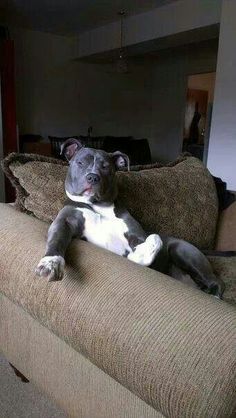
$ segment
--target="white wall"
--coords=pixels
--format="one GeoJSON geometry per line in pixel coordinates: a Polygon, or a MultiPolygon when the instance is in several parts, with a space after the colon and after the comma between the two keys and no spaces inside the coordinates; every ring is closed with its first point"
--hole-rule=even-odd
{"type": "Polygon", "coordinates": [[[208,159],[207,165],[211,172],[216,176],[220,177],[227,182],[228,188],[232,190],[236,190],[236,56],[235,52],[236,38],[236,26],[235,22],[236,10],[236,4],[235,0],[224,0],[223,4],[219,46],[215,92],[215,96],[212,119],[212,124],[210,136],[208,159]]]}

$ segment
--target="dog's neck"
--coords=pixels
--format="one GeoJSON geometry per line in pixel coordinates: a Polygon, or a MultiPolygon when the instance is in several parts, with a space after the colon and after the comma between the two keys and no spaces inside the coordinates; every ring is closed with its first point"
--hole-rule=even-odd
{"type": "Polygon", "coordinates": [[[115,206],[114,202],[96,202],[94,203],[90,202],[89,197],[87,196],[78,196],[70,194],[66,189],[66,193],[69,199],[77,203],[81,203],[85,204],[89,206],[96,212],[107,217],[111,217],[111,215],[114,216],[114,210],[115,206]]]}
{"type": "Polygon", "coordinates": [[[73,195],[66,190],[66,195],[67,193],[68,198],[74,202],[83,203],[91,205],[93,204],[89,201],[89,197],[87,196],[81,196],[73,195]]]}

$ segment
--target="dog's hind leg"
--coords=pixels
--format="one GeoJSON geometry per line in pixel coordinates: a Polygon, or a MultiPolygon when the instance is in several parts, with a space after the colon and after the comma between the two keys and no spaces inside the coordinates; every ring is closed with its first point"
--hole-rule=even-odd
{"type": "Polygon", "coordinates": [[[153,262],[154,261],[156,256],[161,249],[163,244],[161,239],[159,235],[155,234],[152,234],[147,237],[145,241],[135,247],[134,251],[129,253],[129,254],[127,258],[132,261],[144,266],[150,266],[153,262]]]}
{"type": "Polygon", "coordinates": [[[197,284],[188,273],[179,267],[172,263],[169,267],[168,272],[169,275],[175,279],[191,287],[198,288],[199,288],[197,284]]]}
{"type": "Polygon", "coordinates": [[[168,253],[172,262],[178,267],[190,275],[200,288],[206,292],[214,295],[221,298],[225,288],[223,281],[215,276],[210,263],[201,251],[191,244],[185,241],[178,239],[172,238],[167,239],[168,253]]]}

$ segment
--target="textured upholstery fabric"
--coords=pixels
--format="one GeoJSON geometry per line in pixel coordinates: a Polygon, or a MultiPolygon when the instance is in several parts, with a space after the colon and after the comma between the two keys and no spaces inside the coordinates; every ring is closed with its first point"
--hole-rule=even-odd
{"type": "Polygon", "coordinates": [[[15,206],[18,210],[32,214],[41,219],[47,221],[52,221],[63,205],[66,198],[64,188],[64,183],[67,170],[67,163],[61,160],[34,154],[22,154],[12,153],[2,161],[2,166],[5,173],[16,189],[16,197],[15,206]]]}
{"type": "Polygon", "coordinates": [[[191,417],[198,418],[213,417],[226,418],[233,416],[236,406],[236,311],[235,307],[182,284],[154,271],[137,265],[123,258],[84,242],[73,241],[67,255],[66,275],[62,282],[49,283],[34,277],[33,270],[44,252],[47,224],[19,212],[5,205],[1,205],[0,237],[1,241],[0,264],[0,292],[19,305],[97,366],[157,410],[167,417],[191,417]]]}
{"type": "Polygon", "coordinates": [[[216,244],[216,249],[220,251],[232,251],[232,250],[236,251],[236,202],[234,202],[226,209],[222,212],[220,216],[219,223],[217,231],[216,244]]]}
{"type": "Polygon", "coordinates": [[[135,172],[128,172],[118,173],[120,195],[125,205],[133,216],[143,225],[144,229],[148,231],[162,233],[184,239],[201,248],[212,248],[214,244],[214,240],[218,215],[218,204],[216,191],[214,183],[210,174],[198,159],[190,157],[175,165],[168,167],[162,167],[158,169],[143,170],[135,172]]]}
{"type": "MultiPolygon", "coordinates": [[[[218,214],[218,203],[216,189],[210,174],[200,161],[192,157],[180,159],[166,167],[152,168],[142,170],[138,167],[129,172],[118,172],[119,195],[124,205],[141,224],[148,231],[163,233],[184,239],[203,249],[213,248],[218,214]]],[[[52,221],[63,206],[66,197],[64,191],[64,183],[67,167],[58,160],[40,156],[11,154],[5,161],[5,171],[17,188],[17,198],[16,205],[21,209],[32,213],[40,219],[47,221],[52,221]]]]}
{"type": "Polygon", "coordinates": [[[17,367],[29,380],[33,382],[63,409],[67,412],[69,418],[163,418],[162,414],[156,411],[93,364],[33,318],[27,313],[0,293],[0,348],[9,361],[17,367]]]}
{"type": "Polygon", "coordinates": [[[236,258],[235,256],[233,257],[209,257],[209,260],[216,275],[221,278],[224,282],[226,286],[223,297],[224,300],[235,305],[236,307],[236,258]]]}

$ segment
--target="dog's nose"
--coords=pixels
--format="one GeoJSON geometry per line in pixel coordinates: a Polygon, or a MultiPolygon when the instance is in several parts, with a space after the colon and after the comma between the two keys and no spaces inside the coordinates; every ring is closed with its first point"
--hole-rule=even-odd
{"type": "Polygon", "coordinates": [[[99,183],[100,179],[100,176],[96,174],[92,173],[89,173],[86,177],[87,182],[90,184],[95,184],[99,183]]]}

